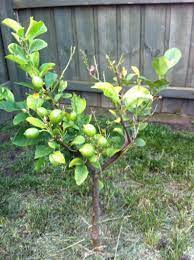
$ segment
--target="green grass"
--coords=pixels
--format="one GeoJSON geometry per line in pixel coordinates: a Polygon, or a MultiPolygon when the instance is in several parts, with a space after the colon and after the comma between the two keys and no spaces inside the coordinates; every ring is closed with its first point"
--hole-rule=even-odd
{"type": "Polygon", "coordinates": [[[104,187],[100,194],[101,198],[101,221],[100,226],[102,241],[104,248],[101,258],[93,255],[89,234],[91,221],[90,216],[91,209],[90,180],[81,187],[76,186],[72,173],[53,169],[49,167],[39,174],[35,173],[33,169],[33,152],[29,149],[22,150],[13,146],[7,136],[15,132],[14,128],[9,125],[4,125],[0,130],[0,152],[0,195],[1,199],[0,206],[0,259],[85,259],[143,259],[158,259],[177,260],[184,256],[190,259],[194,259],[194,221],[193,217],[194,211],[194,162],[193,158],[194,150],[194,133],[180,132],[173,132],[167,127],[156,125],[150,125],[141,136],[146,140],[147,144],[144,148],[135,148],[131,150],[113,166],[103,174],[102,179],[104,187]]]}

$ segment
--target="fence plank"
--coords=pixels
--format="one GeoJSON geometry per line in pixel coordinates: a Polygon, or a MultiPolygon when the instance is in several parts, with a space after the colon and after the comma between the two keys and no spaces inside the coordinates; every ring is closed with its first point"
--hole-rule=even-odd
{"type": "Polygon", "coordinates": [[[192,0],[89,0],[85,1],[81,0],[51,0],[27,0],[13,0],[14,8],[17,9],[29,8],[48,7],[66,6],[70,6],[99,5],[124,5],[143,4],[153,4],[172,3],[194,3],[194,1],[192,0]]]}
{"type": "Polygon", "coordinates": [[[166,11],[166,9],[164,5],[159,5],[161,6],[146,6],[145,9],[145,25],[144,40],[144,44],[143,48],[144,52],[144,73],[146,77],[154,79],[155,78],[155,74],[151,66],[153,57],[164,54],[165,43],[164,38],[165,40],[166,11]]]}
{"type": "Polygon", "coordinates": [[[0,31],[0,83],[2,83],[8,81],[8,74],[6,62],[4,57],[5,55],[3,43],[2,41],[1,30],[0,31]]]}
{"type": "Polygon", "coordinates": [[[132,65],[138,66],[139,68],[140,54],[140,7],[136,6],[130,7],[126,6],[128,7],[122,7],[120,8],[121,18],[121,27],[120,50],[120,54],[123,53],[124,55],[125,60],[124,64],[128,69],[132,65]]]}
{"type": "MultiPolygon", "coordinates": [[[[12,1],[10,0],[1,0],[0,16],[1,20],[2,20],[8,17],[11,18],[16,19],[13,12],[12,1]]],[[[10,29],[5,26],[1,25],[1,29],[3,44],[6,56],[8,54],[8,50],[7,47],[12,41],[13,40],[10,29]]],[[[6,62],[7,64],[9,79],[13,82],[15,82],[17,79],[18,78],[18,74],[16,66],[12,61],[7,60],[6,62]]],[[[15,95],[16,99],[19,99],[21,94],[21,90],[19,88],[13,87],[13,91],[15,95]]]]}
{"type": "MultiPolygon", "coordinates": [[[[68,61],[70,54],[70,48],[75,45],[73,38],[72,16],[72,9],[68,7],[66,8],[55,8],[54,11],[54,17],[56,28],[56,37],[58,48],[58,56],[60,68],[61,71],[64,68],[68,61]]],[[[65,74],[65,78],[69,80],[74,80],[77,78],[75,73],[76,69],[75,64],[75,56],[72,61],[65,74]]]]}
{"type": "Polygon", "coordinates": [[[172,4],[171,9],[171,15],[170,32],[169,47],[176,47],[180,49],[182,53],[182,58],[181,60],[172,71],[169,76],[169,78],[172,83],[173,80],[173,84],[177,86],[184,86],[186,81],[188,65],[189,58],[190,40],[191,34],[192,18],[193,10],[192,5],[179,5],[173,6],[172,4]]]}
{"type": "Polygon", "coordinates": [[[80,52],[80,49],[84,51],[86,54],[88,58],[89,64],[93,64],[93,57],[95,53],[94,36],[94,25],[93,8],[89,7],[79,7],[75,8],[75,14],[77,38],[78,45],[79,59],[79,66],[80,80],[89,80],[90,78],[85,66],[83,63],[82,56],[80,52]]]}
{"type": "Polygon", "coordinates": [[[99,59],[101,75],[102,76],[103,71],[105,72],[106,80],[110,80],[112,77],[112,73],[109,73],[111,72],[107,70],[107,65],[106,54],[107,54],[112,58],[117,58],[117,40],[116,19],[116,8],[114,7],[98,7],[97,9],[98,25],[98,29],[99,49],[99,59]]]}

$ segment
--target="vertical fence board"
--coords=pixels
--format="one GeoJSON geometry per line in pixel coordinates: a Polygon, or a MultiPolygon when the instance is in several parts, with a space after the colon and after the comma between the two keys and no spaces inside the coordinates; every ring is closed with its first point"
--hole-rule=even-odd
{"type": "Polygon", "coordinates": [[[130,6],[125,6],[120,8],[121,18],[121,28],[120,51],[121,55],[123,52],[125,60],[124,64],[128,69],[132,65],[138,66],[139,68],[139,64],[140,56],[139,58],[140,52],[140,7],[136,6],[128,7],[130,6]]]}
{"type": "Polygon", "coordinates": [[[1,29],[0,31],[0,84],[9,80],[8,75],[6,62],[4,57],[5,55],[3,43],[1,33],[1,29]]]}
{"type": "Polygon", "coordinates": [[[194,89],[194,5],[192,8],[193,12],[192,17],[192,26],[190,42],[189,59],[187,74],[186,82],[186,86],[193,87],[194,89]]]}
{"type": "Polygon", "coordinates": [[[99,58],[101,73],[101,75],[104,70],[106,76],[106,80],[110,80],[112,78],[112,74],[108,70],[107,72],[107,67],[106,54],[107,54],[112,58],[117,58],[117,41],[116,20],[116,8],[114,7],[97,7],[98,25],[98,30],[99,50],[99,58]]]}
{"type": "MultiPolygon", "coordinates": [[[[74,46],[75,44],[73,40],[72,16],[72,12],[71,8],[67,7],[68,8],[55,8],[54,11],[54,16],[56,28],[56,39],[58,47],[58,56],[60,68],[61,71],[64,68],[68,61],[70,54],[70,50],[71,46],[74,46]]],[[[74,57],[70,65],[65,73],[65,77],[66,79],[71,80],[75,79],[75,59],[74,57]]]]}
{"type": "Polygon", "coordinates": [[[81,52],[80,54],[80,49],[84,51],[88,58],[89,64],[93,64],[93,56],[95,55],[94,36],[94,25],[93,8],[89,7],[85,7],[79,8],[78,6],[75,10],[75,14],[77,38],[78,45],[79,59],[79,64],[80,80],[86,80],[86,81],[90,79],[90,77],[83,62],[81,52]]]}
{"type": "Polygon", "coordinates": [[[169,76],[170,81],[172,81],[174,85],[179,86],[183,86],[185,85],[187,73],[189,56],[190,42],[191,33],[192,19],[193,10],[192,5],[188,4],[190,5],[172,5],[171,8],[171,15],[170,32],[169,47],[176,47],[180,49],[182,53],[182,58],[181,60],[172,71],[169,76]]]}
{"type": "Polygon", "coordinates": [[[152,68],[152,61],[153,57],[164,54],[165,43],[164,38],[165,40],[165,26],[166,10],[165,6],[159,5],[161,6],[151,6],[147,5],[145,8],[145,23],[144,44],[144,62],[145,60],[144,67],[144,74],[149,78],[150,78],[154,79],[155,75],[155,74],[152,68]]]}

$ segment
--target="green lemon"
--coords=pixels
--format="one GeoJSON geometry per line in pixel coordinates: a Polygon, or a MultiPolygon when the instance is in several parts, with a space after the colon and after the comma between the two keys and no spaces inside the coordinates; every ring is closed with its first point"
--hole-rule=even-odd
{"type": "Polygon", "coordinates": [[[37,76],[33,76],[32,80],[32,84],[33,84],[36,90],[40,90],[43,86],[44,83],[41,77],[37,76]]]}
{"type": "Polygon", "coordinates": [[[98,139],[97,142],[98,146],[103,147],[107,146],[108,142],[106,138],[104,136],[100,135],[98,135],[98,139]]]}
{"type": "Polygon", "coordinates": [[[52,110],[49,116],[49,120],[50,118],[51,123],[56,124],[60,123],[61,122],[63,118],[63,114],[62,110],[58,109],[54,109],[53,112],[52,110]]]}
{"type": "Polygon", "coordinates": [[[86,124],[85,126],[84,124],[83,131],[87,136],[91,137],[95,135],[96,133],[96,128],[91,124],[86,124]]]}
{"type": "Polygon", "coordinates": [[[77,117],[76,113],[75,112],[71,112],[70,115],[70,119],[71,121],[75,121],[77,117]]]}
{"type": "Polygon", "coordinates": [[[95,154],[95,150],[93,146],[91,144],[87,143],[83,145],[79,150],[82,155],[87,158],[91,157],[95,154]]]}
{"type": "Polygon", "coordinates": [[[24,133],[24,135],[28,138],[34,139],[38,137],[39,135],[39,130],[36,128],[28,128],[24,133]]]}
{"type": "Polygon", "coordinates": [[[43,107],[39,107],[38,109],[37,107],[37,113],[40,117],[44,117],[48,115],[48,110],[43,107]]]}

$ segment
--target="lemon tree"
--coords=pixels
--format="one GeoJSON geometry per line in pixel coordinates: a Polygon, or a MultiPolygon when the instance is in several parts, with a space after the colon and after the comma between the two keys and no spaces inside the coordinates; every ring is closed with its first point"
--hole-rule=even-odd
{"type": "Polygon", "coordinates": [[[101,173],[111,165],[129,149],[135,146],[144,146],[147,142],[141,138],[141,132],[147,125],[147,120],[153,112],[153,102],[158,99],[157,94],[164,88],[170,83],[166,80],[166,75],[181,58],[181,52],[175,48],[168,50],[163,56],[154,58],[152,65],[156,75],[156,79],[152,81],[141,75],[139,69],[133,65],[129,73],[123,65],[122,57],[118,63],[107,56],[108,67],[113,72],[113,82],[106,82],[101,79],[95,60],[93,65],[88,64],[86,56],[84,62],[94,81],[91,87],[98,89],[107,97],[114,107],[110,111],[111,117],[107,124],[106,129],[102,128],[96,117],[92,114],[86,113],[86,100],[75,93],[68,93],[66,81],[64,75],[76,49],[71,47],[69,61],[59,76],[55,71],[55,64],[49,61],[41,65],[40,58],[40,51],[47,47],[47,43],[38,37],[47,32],[47,28],[42,21],[36,21],[31,17],[27,30],[16,21],[6,18],[2,23],[10,28],[15,42],[8,45],[9,54],[5,58],[16,63],[19,68],[25,72],[30,80],[26,82],[19,82],[18,87],[29,88],[25,100],[16,102],[13,94],[6,86],[0,87],[0,109],[16,113],[12,123],[18,126],[18,131],[12,139],[13,144],[21,147],[34,146],[34,160],[35,170],[39,171],[48,164],[66,171],[74,171],[74,178],[77,185],[82,185],[90,176],[92,180],[92,196],[93,206],[91,235],[94,249],[99,250],[100,242],[98,226],[99,216],[99,189],[101,173]]]}

